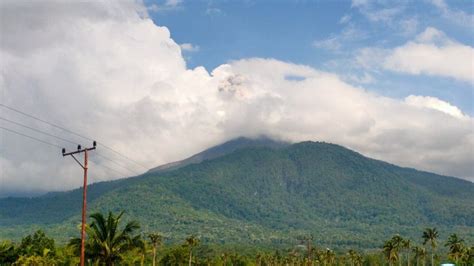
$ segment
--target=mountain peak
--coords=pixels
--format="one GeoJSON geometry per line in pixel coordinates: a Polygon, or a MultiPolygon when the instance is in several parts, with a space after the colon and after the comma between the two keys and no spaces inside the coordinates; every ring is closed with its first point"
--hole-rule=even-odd
{"type": "Polygon", "coordinates": [[[165,164],[151,169],[147,172],[152,173],[157,173],[164,172],[177,169],[188,165],[193,164],[199,163],[206,160],[210,160],[233,152],[240,149],[251,147],[267,147],[276,149],[285,147],[290,145],[292,143],[276,140],[264,135],[253,138],[245,137],[241,136],[227,141],[223,143],[209,148],[192,156],[182,160],[165,164]]]}
{"type": "MultiPolygon", "coordinates": [[[[172,241],[177,241],[195,232],[202,234],[208,243],[260,243],[267,245],[280,241],[293,241],[296,236],[302,234],[317,234],[321,244],[328,243],[342,247],[349,245],[365,248],[376,248],[389,236],[400,232],[409,237],[418,237],[419,231],[426,226],[437,227],[440,231],[463,232],[467,241],[472,241],[474,224],[474,185],[467,181],[401,167],[369,158],[336,144],[306,141],[290,145],[264,137],[260,138],[237,138],[213,147],[168,167],[139,177],[93,184],[88,188],[90,210],[124,210],[151,230],[169,233],[172,241]],[[348,241],[339,237],[351,234],[356,241],[348,241]]],[[[35,198],[9,198],[0,200],[0,235],[16,239],[39,225],[49,228],[64,241],[78,232],[72,225],[80,221],[81,199],[81,189],[35,198]]]]}

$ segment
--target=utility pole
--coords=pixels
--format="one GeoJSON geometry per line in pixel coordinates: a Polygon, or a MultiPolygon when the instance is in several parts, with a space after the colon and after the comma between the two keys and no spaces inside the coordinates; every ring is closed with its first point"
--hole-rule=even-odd
{"type": "Polygon", "coordinates": [[[306,263],[308,266],[313,265],[312,258],[312,253],[313,249],[312,246],[312,242],[314,238],[312,234],[308,235],[304,235],[297,238],[302,242],[299,243],[304,244],[306,244],[307,254],[307,263],[306,263]]]}
{"type": "Polygon", "coordinates": [[[82,215],[81,234],[81,241],[80,266],[84,266],[85,262],[85,234],[86,218],[87,196],[87,182],[88,160],[88,151],[96,150],[96,141],[93,141],[93,147],[87,148],[82,149],[81,145],[78,145],[77,151],[70,152],[66,153],[66,149],[63,147],[62,152],[63,157],[70,155],[84,170],[83,189],[82,215]],[[74,155],[75,154],[84,153],[84,163],[82,164],[74,155]]]}

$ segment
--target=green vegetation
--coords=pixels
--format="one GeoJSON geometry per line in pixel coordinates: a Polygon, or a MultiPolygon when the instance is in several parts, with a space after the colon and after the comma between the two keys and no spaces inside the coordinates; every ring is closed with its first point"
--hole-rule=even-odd
{"type": "Polygon", "coordinates": [[[251,139],[242,137],[234,139],[217,146],[212,147],[181,161],[169,163],[149,170],[148,173],[161,173],[177,169],[192,164],[196,164],[206,160],[211,160],[231,153],[237,150],[250,147],[267,147],[276,149],[285,147],[291,144],[286,142],[276,141],[263,136],[256,139],[251,139]]]}
{"type": "MultiPolygon", "coordinates": [[[[374,249],[369,251],[345,250],[335,250],[319,245],[318,240],[311,236],[300,236],[295,244],[273,250],[253,247],[250,252],[241,248],[232,248],[216,245],[203,244],[198,237],[191,235],[182,243],[161,245],[162,237],[160,233],[153,232],[148,234],[150,242],[145,241],[140,234],[134,234],[140,227],[136,221],[132,221],[122,226],[121,219],[124,212],[120,212],[117,216],[110,212],[106,218],[98,212],[90,216],[94,220],[88,227],[86,245],[86,260],[88,265],[156,265],[217,265],[326,265],[349,265],[353,266],[370,265],[426,265],[426,256],[419,251],[425,249],[420,246],[411,246],[414,241],[395,235],[384,243],[382,249],[374,249]]],[[[24,237],[18,245],[8,241],[0,242],[0,265],[74,265],[78,263],[80,239],[71,239],[68,245],[57,247],[54,240],[46,236],[44,232],[40,230],[31,235],[24,237]]],[[[432,249],[432,259],[430,265],[438,265],[442,262],[452,262],[459,266],[466,265],[474,265],[474,247],[466,246],[463,239],[459,238],[456,234],[451,234],[445,243],[448,248],[445,253],[439,253],[432,249]]],[[[437,231],[433,228],[427,228],[420,240],[425,244],[433,245],[434,241],[441,241],[436,237],[426,237],[437,231]]]]}
{"type": "MultiPolygon", "coordinates": [[[[140,227],[138,223],[134,221],[128,223],[122,228],[118,228],[123,214],[123,211],[116,217],[110,211],[106,219],[101,213],[96,213],[90,216],[94,220],[90,225],[87,230],[88,237],[85,246],[87,259],[88,258],[101,264],[112,265],[115,263],[120,261],[121,255],[137,248],[144,250],[146,246],[139,235],[132,236],[132,233],[139,229],[140,227]]],[[[75,238],[70,241],[69,245],[73,247],[76,254],[80,255],[81,239],[79,238],[75,238]]]]}
{"type": "Polygon", "coordinates": [[[430,243],[431,251],[431,264],[434,265],[434,255],[436,251],[437,245],[437,239],[439,235],[439,234],[436,229],[437,228],[427,228],[423,233],[423,245],[425,245],[429,242],[430,243]]]}
{"type": "Polygon", "coordinates": [[[152,264],[154,266],[156,265],[156,253],[158,248],[162,245],[163,239],[162,235],[158,233],[150,233],[148,236],[150,240],[150,243],[152,247],[152,251],[153,255],[152,264]]]}
{"type": "MultiPolygon", "coordinates": [[[[277,250],[294,245],[298,236],[312,234],[321,246],[333,247],[337,255],[342,250],[368,250],[381,247],[381,243],[398,233],[405,239],[419,239],[425,227],[436,227],[439,232],[435,239],[414,252],[414,242],[393,247],[392,256],[408,256],[429,257],[445,246],[432,244],[441,239],[448,239],[450,232],[455,232],[470,244],[474,239],[474,184],[467,181],[396,166],[368,158],[340,146],[326,143],[304,142],[296,144],[274,147],[260,146],[237,149],[218,157],[166,171],[145,174],[138,177],[94,184],[89,187],[88,207],[90,213],[98,212],[105,213],[126,210],[125,223],[132,217],[141,224],[143,232],[161,232],[169,247],[175,245],[180,246],[172,253],[166,253],[176,260],[184,259],[184,263],[189,263],[189,248],[180,245],[183,240],[192,234],[200,239],[200,246],[237,247],[249,247],[267,250],[277,250]]],[[[0,200],[0,239],[19,241],[22,237],[40,228],[62,245],[77,235],[76,227],[80,223],[81,203],[81,189],[67,192],[53,193],[38,198],[9,198],[0,200]]],[[[324,256],[332,258],[331,251],[324,256]]]]}

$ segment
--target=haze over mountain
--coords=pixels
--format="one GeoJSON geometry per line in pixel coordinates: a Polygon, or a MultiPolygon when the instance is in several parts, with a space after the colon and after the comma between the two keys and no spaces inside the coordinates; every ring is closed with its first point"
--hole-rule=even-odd
{"type": "MultiPolygon", "coordinates": [[[[379,247],[383,240],[396,232],[417,239],[424,226],[437,227],[442,234],[456,232],[470,241],[474,240],[474,184],[465,180],[404,168],[369,158],[338,145],[320,142],[302,142],[291,145],[266,139],[252,140],[241,138],[212,148],[168,168],[162,167],[134,178],[97,183],[89,187],[89,212],[126,210],[128,219],[137,219],[142,225],[144,232],[161,231],[172,241],[181,240],[188,234],[198,234],[204,242],[278,245],[292,243],[298,235],[313,233],[318,242],[340,247],[357,246],[364,248],[379,247]]],[[[17,239],[37,228],[41,228],[62,241],[78,235],[77,226],[80,220],[81,189],[66,192],[52,193],[36,198],[8,198],[0,200],[0,237],[17,239]]]]}

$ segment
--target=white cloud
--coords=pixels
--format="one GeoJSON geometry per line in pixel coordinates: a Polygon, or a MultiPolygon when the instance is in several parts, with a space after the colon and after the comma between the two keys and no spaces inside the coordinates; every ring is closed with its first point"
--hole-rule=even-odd
{"type": "Polygon", "coordinates": [[[184,1],[180,0],[166,0],[165,5],[166,6],[167,6],[175,7],[179,5],[184,1]]]}
{"type": "Polygon", "coordinates": [[[386,49],[373,47],[364,47],[366,48],[359,49],[356,53],[355,59],[354,60],[356,64],[357,65],[362,67],[366,69],[366,70],[377,71],[383,63],[385,58],[389,53],[390,52],[386,49]]]}
{"type": "Polygon", "coordinates": [[[418,19],[411,17],[413,18],[409,18],[400,20],[399,25],[402,35],[406,36],[410,36],[416,34],[417,31],[418,33],[418,28],[419,24],[418,19]]]}
{"type": "Polygon", "coordinates": [[[352,2],[351,6],[354,7],[358,7],[367,5],[369,2],[369,0],[352,0],[352,2]]]}
{"type": "Polygon", "coordinates": [[[443,0],[432,0],[431,2],[441,13],[443,17],[457,24],[462,26],[466,26],[472,28],[474,24],[474,16],[465,12],[461,10],[455,10],[450,8],[447,3],[443,0]]]}
{"type": "Polygon", "coordinates": [[[147,7],[148,10],[152,12],[157,12],[173,10],[178,8],[182,6],[181,5],[183,1],[181,0],[167,0],[162,4],[158,4],[154,3],[147,7]]]}
{"type": "Polygon", "coordinates": [[[365,71],[362,75],[358,75],[352,74],[348,75],[346,79],[351,82],[353,82],[363,84],[369,84],[374,82],[375,81],[374,77],[370,74],[366,72],[365,71]]]}
{"type": "Polygon", "coordinates": [[[460,80],[474,82],[474,48],[470,46],[459,43],[448,38],[441,32],[433,28],[427,28],[424,32],[420,34],[416,40],[409,42],[402,46],[395,48],[388,56],[385,60],[384,66],[388,69],[399,72],[403,72],[416,75],[420,74],[435,75],[449,77],[460,80]]]}
{"type": "Polygon", "coordinates": [[[356,57],[356,62],[360,65],[368,69],[375,69],[382,68],[387,70],[415,75],[427,75],[447,77],[462,81],[474,82],[474,48],[470,46],[455,41],[449,38],[442,32],[434,28],[429,27],[417,36],[413,40],[392,49],[373,48],[364,48],[359,51],[356,57]]]}
{"type": "Polygon", "coordinates": [[[351,16],[349,15],[344,15],[339,21],[340,24],[344,24],[348,23],[351,19],[351,16]]]}
{"type": "Polygon", "coordinates": [[[316,40],[312,43],[313,47],[323,49],[330,50],[334,52],[339,50],[345,45],[352,42],[361,40],[367,37],[367,34],[363,31],[357,28],[352,25],[348,25],[350,26],[345,27],[340,34],[333,34],[326,39],[316,40]]]}
{"type": "Polygon", "coordinates": [[[221,9],[214,7],[208,7],[206,10],[206,14],[210,16],[212,16],[223,15],[224,13],[221,9]]]}
{"type": "Polygon", "coordinates": [[[194,45],[190,43],[182,43],[184,44],[180,44],[180,46],[183,51],[190,52],[195,52],[199,51],[200,47],[196,45],[194,45]]]}
{"type": "Polygon", "coordinates": [[[437,98],[428,96],[419,96],[411,95],[405,98],[405,102],[411,105],[416,106],[422,108],[430,108],[447,114],[457,118],[464,119],[469,119],[469,117],[462,113],[462,111],[457,107],[447,102],[441,100],[437,98]]]}
{"type": "MultiPolygon", "coordinates": [[[[167,28],[157,26],[146,16],[136,12],[144,9],[132,1],[92,2],[78,4],[54,3],[20,2],[10,2],[1,5],[0,80],[2,103],[12,106],[97,139],[149,167],[184,158],[209,146],[237,136],[253,136],[264,134],[294,141],[321,140],[342,144],[370,156],[407,166],[465,177],[473,176],[473,118],[468,116],[458,117],[453,106],[428,98],[421,100],[400,100],[380,96],[346,83],[335,74],[319,71],[313,68],[269,59],[246,59],[219,66],[209,74],[203,67],[188,70],[181,53],[182,48],[171,39],[167,28]]],[[[56,190],[76,187],[81,184],[81,169],[69,158],[62,158],[59,150],[0,130],[1,149],[0,156],[0,191],[56,190]]],[[[108,180],[119,176],[102,165],[107,165],[123,172],[127,171],[101,159],[92,152],[91,181],[108,180]]],[[[0,108],[0,115],[85,144],[81,139],[0,108]]],[[[30,134],[37,134],[2,121],[1,125],[30,134]]],[[[119,159],[99,145],[97,152],[119,159]]],[[[75,145],[56,142],[73,150],[75,145]]],[[[53,143],[58,140],[37,135],[53,143]]]]}
{"type": "Polygon", "coordinates": [[[381,22],[390,24],[398,15],[400,15],[405,8],[404,3],[398,1],[396,5],[389,1],[380,1],[358,0],[353,0],[351,7],[358,9],[361,14],[366,17],[369,21],[374,22],[381,22]]]}
{"type": "Polygon", "coordinates": [[[326,39],[317,40],[313,41],[313,47],[318,48],[320,48],[328,50],[334,50],[332,51],[338,50],[342,47],[342,43],[340,39],[336,36],[332,36],[326,39]]]}
{"type": "Polygon", "coordinates": [[[428,27],[421,33],[416,37],[416,42],[423,43],[428,43],[448,41],[448,39],[444,33],[436,28],[428,27]]]}

